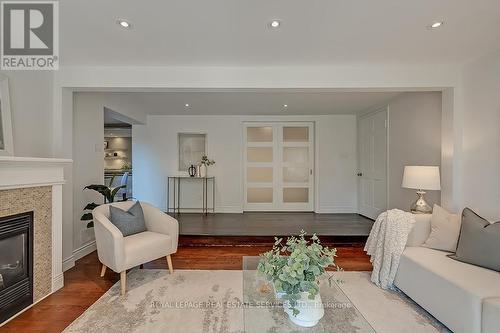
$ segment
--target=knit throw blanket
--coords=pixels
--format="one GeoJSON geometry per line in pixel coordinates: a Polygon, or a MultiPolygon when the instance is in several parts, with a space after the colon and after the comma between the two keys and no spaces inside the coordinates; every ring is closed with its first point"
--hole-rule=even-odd
{"type": "Polygon", "coordinates": [[[373,266],[373,270],[371,276],[371,281],[383,289],[394,289],[394,279],[398,268],[401,255],[405,248],[408,236],[412,229],[415,222],[415,217],[411,213],[396,209],[392,209],[379,215],[373,226],[364,249],[371,257],[370,260],[373,266]]]}

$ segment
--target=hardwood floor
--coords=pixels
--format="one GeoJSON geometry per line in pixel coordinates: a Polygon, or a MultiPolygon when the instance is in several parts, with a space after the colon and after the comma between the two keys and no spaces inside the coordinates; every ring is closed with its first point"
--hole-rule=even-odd
{"type": "MultiPolygon", "coordinates": [[[[119,280],[119,274],[108,269],[104,277],[100,277],[100,265],[95,251],[87,256],[77,261],[76,266],[64,273],[65,283],[64,287],[40,302],[0,328],[0,332],[38,332],[43,333],[60,332],[79,316],[114,284],[119,280]]],[[[272,237],[253,238],[249,237],[215,238],[180,236],[178,252],[172,256],[174,269],[215,269],[236,270],[241,269],[243,256],[257,255],[270,249],[272,245],[272,237]]],[[[346,270],[371,270],[369,259],[363,251],[363,241],[355,238],[327,238],[322,241],[329,245],[334,245],[338,251],[337,264],[346,270]]],[[[144,269],[160,268],[167,269],[166,259],[162,258],[144,265],[144,269]]]]}

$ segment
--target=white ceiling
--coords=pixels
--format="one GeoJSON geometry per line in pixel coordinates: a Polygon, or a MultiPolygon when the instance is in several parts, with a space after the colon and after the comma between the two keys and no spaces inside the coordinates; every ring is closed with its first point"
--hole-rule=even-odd
{"type": "Polygon", "coordinates": [[[333,91],[286,91],[263,90],[259,91],[238,91],[194,92],[188,91],[166,92],[134,92],[106,93],[118,95],[123,101],[134,101],[134,105],[140,105],[145,113],[153,115],[285,115],[314,115],[337,114],[351,114],[384,104],[398,95],[401,92],[355,92],[333,91]],[[190,107],[185,107],[186,102],[190,107]],[[289,106],[284,108],[284,103],[289,106]]]}
{"type": "Polygon", "coordinates": [[[397,64],[434,64],[464,62],[497,49],[500,41],[500,0],[375,0],[313,0],[151,0],[147,1],[127,0],[60,0],[60,44],[62,65],[240,65],[245,66],[296,65],[397,64]],[[116,18],[127,18],[133,23],[133,30],[124,30],[116,24],[116,18]],[[268,22],[275,17],[283,21],[282,27],[275,31],[268,29],[268,22]],[[437,20],[445,20],[444,27],[431,31],[425,27],[437,20]]]}

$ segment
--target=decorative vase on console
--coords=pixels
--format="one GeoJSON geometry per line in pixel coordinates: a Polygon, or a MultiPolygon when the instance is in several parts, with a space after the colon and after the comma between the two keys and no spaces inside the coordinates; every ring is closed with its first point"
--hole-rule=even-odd
{"type": "Polygon", "coordinates": [[[199,173],[199,177],[206,177],[207,175],[207,166],[204,164],[200,164],[199,169],[198,167],[199,173]]]}
{"type": "Polygon", "coordinates": [[[188,173],[190,177],[194,177],[196,175],[197,169],[192,163],[188,169],[188,173]]]}
{"type": "Polygon", "coordinates": [[[210,160],[205,154],[200,161],[199,171],[200,177],[207,177],[207,167],[215,164],[215,162],[214,160],[210,160]]]}

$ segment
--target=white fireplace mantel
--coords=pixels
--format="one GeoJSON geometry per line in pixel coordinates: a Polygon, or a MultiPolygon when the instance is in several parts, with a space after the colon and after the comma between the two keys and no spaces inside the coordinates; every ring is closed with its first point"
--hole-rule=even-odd
{"type": "Polygon", "coordinates": [[[62,263],[62,186],[65,182],[64,175],[64,167],[72,163],[72,159],[41,158],[23,157],[0,156],[0,190],[45,186],[52,186],[52,292],[54,292],[62,287],[64,283],[63,278],[62,263]]]}
{"type": "Polygon", "coordinates": [[[29,187],[60,185],[64,183],[64,176],[63,169],[65,164],[72,163],[71,159],[38,158],[24,157],[20,157],[0,156],[0,190],[29,187]]]}

